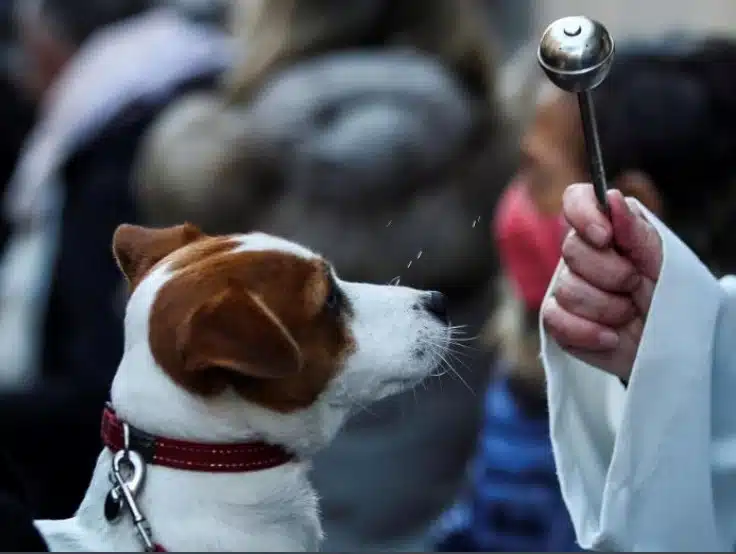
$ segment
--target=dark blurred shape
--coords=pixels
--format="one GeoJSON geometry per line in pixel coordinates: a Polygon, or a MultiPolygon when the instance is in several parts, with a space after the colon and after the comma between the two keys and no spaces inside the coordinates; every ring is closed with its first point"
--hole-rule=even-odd
{"type": "Polygon", "coordinates": [[[0,139],[0,195],[4,190],[11,177],[23,143],[35,120],[35,109],[32,103],[23,95],[7,72],[3,71],[0,75],[0,128],[2,132],[0,139]]]}
{"type": "Polygon", "coordinates": [[[177,10],[185,16],[196,22],[218,26],[224,26],[226,22],[230,3],[233,1],[242,1],[240,0],[158,0],[164,5],[168,5],[177,10]]]}
{"type": "Polygon", "coordinates": [[[29,507],[26,487],[15,463],[7,454],[6,450],[0,446],[0,551],[7,552],[49,552],[48,546],[33,522],[32,512],[29,507]]]}

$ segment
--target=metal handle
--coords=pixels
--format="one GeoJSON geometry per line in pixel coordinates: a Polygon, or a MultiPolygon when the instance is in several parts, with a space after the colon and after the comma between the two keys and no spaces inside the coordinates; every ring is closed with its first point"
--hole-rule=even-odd
{"type": "Polygon", "coordinates": [[[585,144],[588,156],[589,166],[596,197],[600,208],[605,214],[610,216],[610,210],[607,199],[607,192],[608,188],[599,136],[592,98],[590,90],[577,93],[581,117],[585,144]]]}

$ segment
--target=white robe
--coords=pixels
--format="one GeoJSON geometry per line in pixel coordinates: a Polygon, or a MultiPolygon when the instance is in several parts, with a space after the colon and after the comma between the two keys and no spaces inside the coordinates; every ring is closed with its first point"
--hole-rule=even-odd
{"type": "Polygon", "coordinates": [[[618,551],[733,551],[736,543],[736,277],[726,277],[719,282],[697,258],[672,232],[651,214],[644,211],[663,239],[664,262],[627,390],[615,378],[568,355],[542,330],[542,358],[547,372],[552,442],[562,491],[582,547],[591,550],[618,551]]]}

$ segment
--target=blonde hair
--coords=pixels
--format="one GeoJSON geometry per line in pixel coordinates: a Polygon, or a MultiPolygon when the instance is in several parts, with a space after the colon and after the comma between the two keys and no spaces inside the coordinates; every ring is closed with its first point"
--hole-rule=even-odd
{"type": "Polygon", "coordinates": [[[232,31],[248,55],[228,76],[225,83],[225,98],[234,103],[248,100],[272,72],[290,64],[317,54],[349,48],[392,46],[404,46],[435,55],[459,76],[468,86],[493,101],[495,94],[495,54],[479,0],[324,0],[263,0],[255,8],[246,1],[234,1],[231,15],[232,31]]]}
{"type": "Polygon", "coordinates": [[[522,381],[541,394],[545,392],[545,378],[544,369],[539,356],[540,350],[539,327],[536,314],[529,314],[523,303],[516,294],[506,276],[501,276],[497,282],[499,300],[491,317],[485,327],[483,335],[484,343],[489,347],[497,350],[499,355],[508,365],[508,370],[510,374],[522,381]]]}

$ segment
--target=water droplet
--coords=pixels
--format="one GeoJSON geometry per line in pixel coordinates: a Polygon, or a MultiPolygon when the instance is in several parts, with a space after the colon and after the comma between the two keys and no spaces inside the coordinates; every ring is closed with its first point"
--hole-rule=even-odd
{"type": "Polygon", "coordinates": [[[390,227],[392,224],[392,220],[390,220],[386,225],[386,227],[390,227]]]}
{"type": "Polygon", "coordinates": [[[409,261],[407,265],[407,268],[410,268],[413,262],[411,261],[409,261]]]}
{"type": "Polygon", "coordinates": [[[394,277],[389,283],[389,286],[398,286],[400,283],[401,277],[399,276],[394,277]]]}
{"type": "Polygon", "coordinates": [[[417,260],[421,258],[423,254],[423,252],[424,251],[420,250],[417,255],[416,258],[417,260]]]}
{"type": "Polygon", "coordinates": [[[477,220],[474,220],[472,224],[472,228],[475,228],[477,223],[477,220]]]}

